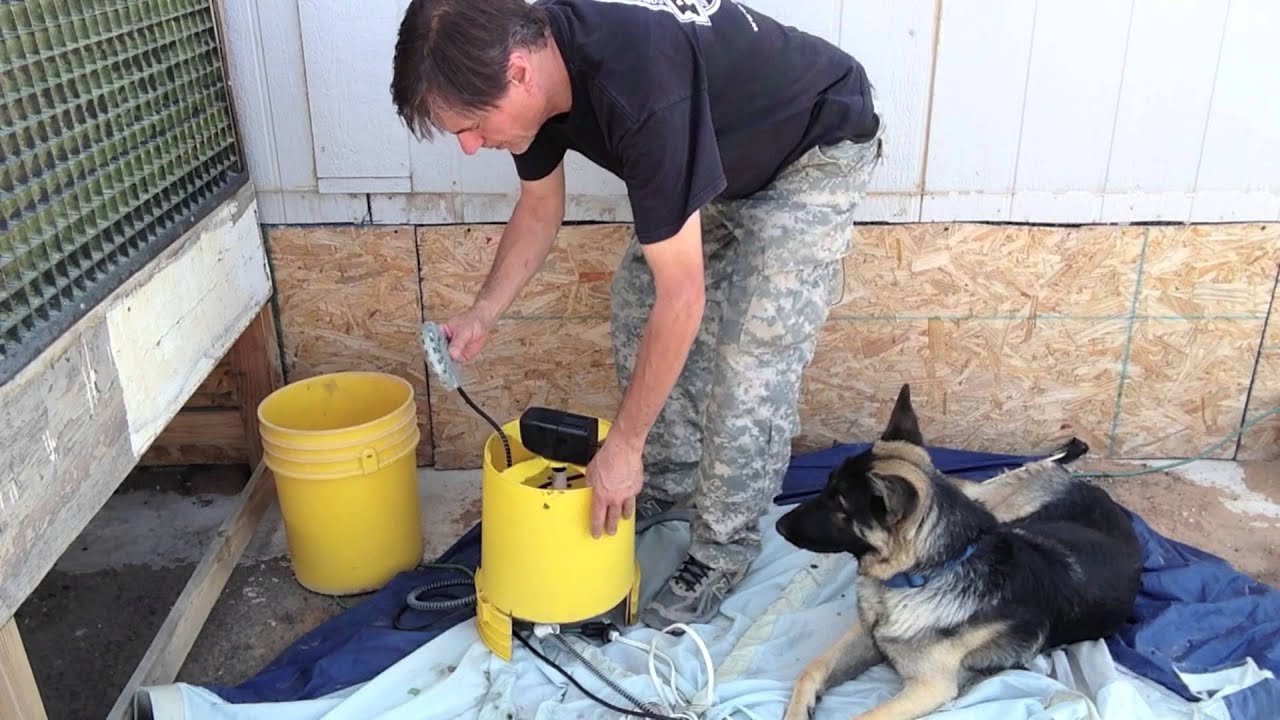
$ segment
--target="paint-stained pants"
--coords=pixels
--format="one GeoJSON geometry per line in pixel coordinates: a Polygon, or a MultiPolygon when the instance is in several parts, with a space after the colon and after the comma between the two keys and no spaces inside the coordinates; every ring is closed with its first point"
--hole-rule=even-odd
{"type": "MultiPolygon", "coordinates": [[[[702,210],[707,304],[701,328],[675,387],[650,434],[644,451],[645,485],[641,493],[666,502],[691,503],[698,510],[693,524],[691,554],[705,563],[728,570],[744,569],[760,552],[759,520],[778,490],[790,458],[790,442],[800,429],[797,407],[802,373],[813,357],[817,334],[843,290],[842,258],[853,247],[853,212],[881,155],[881,136],[865,144],[848,143],[811,150],[778,176],[771,185],[743,200],[715,200],[702,210]]],[[[612,332],[619,384],[626,388],[654,297],[653,277],[633,235],[612,285],[612,332]]]]}

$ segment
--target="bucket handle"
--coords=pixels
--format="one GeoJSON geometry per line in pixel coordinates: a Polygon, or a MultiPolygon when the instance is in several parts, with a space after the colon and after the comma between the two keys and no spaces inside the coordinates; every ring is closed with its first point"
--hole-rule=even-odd
{"type": "Polygon", "coordinates": [[[379,464],[376,450],[372,447],[366,447],[361,454],[360,461],[362,472],[365,474],[373,473],[379,469],[379,464]]]}

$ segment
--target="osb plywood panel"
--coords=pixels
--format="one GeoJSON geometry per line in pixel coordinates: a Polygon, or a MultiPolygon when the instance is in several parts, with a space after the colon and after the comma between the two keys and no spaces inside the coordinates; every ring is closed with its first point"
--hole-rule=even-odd
{"type": "Polygon", "coordinates": [[[1148,317],[1194,317],[1231,316],[1257,318],[1264,316],[1270,303],[1280,255],[1280,224],[1265,224],[1206,225],[1150,228],[1143,270],[1142,287],[1138,305],[1138,315],[1148,317]]]}
{"type": "Polygon", "coordinates": [[[837,443],[871,441],[881,434],[900,385],[909,382],[927,443],[981,451],[1023,453],[1047,449],[1076,435],[1090,445],[1092,452],[1105,454],[1119,382],[1126,327],[1125,320],[934,320],[902,320],[830,321],[822,330],[814,359],[803,381],[801,408],[802,435],[795,444],[798,451],[827,447],[837,443]]]}
{"type": "MultiPolygon", "coordinates": [[[[1123,457],[1189,457],[1207,449],[1239,428],[1263,330],[1263,320],[1216,319],[1202,320],[1139,319],[1135,322],[1128,366],[1116,427],[1114,453],[1123,457]]],[[[1205,457],[1230,459],[1236,448],[1232,441],[1205,457]]]]}
{"type": "MultiPolygon", "coordinates": [[[[608,317],[610,284],[619,260],[629,241],[631,228],[624,224],[564,226],[544,264],[513,303],[506,318],[608,317]]],[[[424,312],[427,319],[438,322],[470,307],[494,260],[504,227],[500,225],[422,227],[417,230],[421,258],[424,312]]]]}
{"type": "MultiPolygon", "coordinates": [[[[530,406],[541,405],[612,419],[620,399],[613,363],[608,318],[588,320],[574,319],[535,320],[523,319],[502,320],[478,357],[463,368],[465,374],[464,389],[472,400],[499,424],[510,421],[530,406]]],[[[431,376],[432,426],[435,430],[435,466],[444,469],[480,467],[482,444],[494,430],[468,405],[458,393],[444,389],[431,376]]]]}
{"type": "Polygon", "coordinates": [[[831,313],[836,317],[922,318],[927,317],[1027,318],[1042,315],[1077,318],[1106,318],[1128,316],[1136,281],[1145,229],[1130,227],[1044,228],[954,223],[863,226],[856,228],[854,249],[845,259],[845,291],[841,302],[831,313]]]}
{"type": "MultiPolygon", "coordinates": [[[[1280,307],[1273,307],[1251,392],[1246,417],[1251,419],[1275,408],[1280,408],[1280,307]]],[[[1246,431],[1241,438],[1238,460],[1280,460],[1280,415],[1274,415],[1246,431]]]]}
{"type": "Polygon", "coordinates": [[[430,405],[427,393],[425,360],[420,340],[421,316],[415,236],[413,227],[383,226],[271,227],[268,237],[279,301],[286,378],[289,382],[319,374],[348,370],[370,370],[394,374],[409,380],[414,387],[422,436],[418,450],[418,464],[432,463],[430,405]]]}

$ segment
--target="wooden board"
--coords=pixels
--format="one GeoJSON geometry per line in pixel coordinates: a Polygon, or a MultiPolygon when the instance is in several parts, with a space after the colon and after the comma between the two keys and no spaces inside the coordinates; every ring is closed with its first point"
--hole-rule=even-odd
{"type": "Polygon", "coordinates": [[[1272,0],[1233,0],[1229,5],[1214,89],[1209,112],[1191,217],[1192,221],[1267,217],[1280,218],[1280,152],[1258,152],[1259,148],[1276,148],[1280,143],[1280,75],[1272,62],[1259,62],[1259,58],[1272,57],[1276,28],[1280,27],[1280,4],[1272,0]]]}
{"type": "MultiPolygon", "coordinates": [[[[1280,297],[1273,295],[1267,327],[1254,376],[1245,419],[1252,419],[1270,410],[1280,408],[1280,297]]],[[[1240,439],[1237,460],[1280,460],[1280,415],[1274,415],[1244,432],[1240,439]]],[[[1280,279],[1280,266],[1276,273],[1280,279]]]]}
{"type": "Polygon", "coordinates": [[[1258,319],[1264,318],[1270,305],[1275,278],[1275,269],[1280,260],[1280,223],[1150,227],[1143,268],[1142,289],[1138,305],[1138,315],[1145,317],[1220,317],[1258,319]]]}
{"type": "Polygon", "coordinates": [[[1008,220],[1017,161],[1036,5],[1018,0],[950,0],[941,4],[929,135],[926,147],[925,193],[922,204],[921,220],[950,219],[960,214],[975,220],[1008,220]],[[973,77],[983,77],[983,82],[974,84],[973,77]]]}
{"type": "MultiPolygon", "coordinates": [[[[1263,330],[1263,319],[1215,319],[1142,319],[1136,320],[1113,442],[1113,454],[1122,457],[1188,457],[1208,448],[1239,428],[1263,330]]],[[[1234,454],[1235,443],[1228,443],[1206,457],[1229,458],[1234,454]]]]}
{"type": "Polygon", "coordinates": [[[247,183],[91,311],[0,390],[0,425],[18,433],[0,448],[0,620],[6,620],[35,587],[237,339],[270,296],[270,279],[257,221],[253,184],[247,183]]]}
{"type": "MultiPolygon", "coordinates": [[[[925,151],[928,133],[938,6],[937,0],[897,0],[888,4],[877,0],[843,0],[840,45],[863,64],[876,89],[874,98],[886,127],[884,136],[886,152],[883,164],[873,174],[868,188],[871,193],[918,194],[922,188],[925,151]]],[[[918,221],[919,206],[918,195],[907,212],[894,219],[901,221],[918,221]]],[[[868,199],[864,206],[876,204],[874,197],[868,199]]],[[[802,4],[791,2],[791,6],[801,8],[802,4]]]]}
{"type": "Polygon", "coordinates": [[[1022,226],[946,223],[907,225],[863,226],[856,229],[854,250],[845,258],[845,288],[841,303],[831,311],[834,318],[1018,318],[1044,316],[1079,318],[1127,318],[1136,282],[1145,229],[1139,228],[1098,227],[1068,228],[1030,228],[1022,226]]]}
{"type": "MultiPolygon", "coordinates": [[[[569,318],[565,319],[516,319],[500,321],[480,358],[464,367],[466,392],[477,405],[501,425],[531,406],[540,405],[608,418],[612,418],[620,399],[612,357],[608,318],[569,318]]],[[[432,426],[435,432],[435,466],[444,469],[480,467],[481,447],[493,429],[455,392],[443,390],[432,376],[432,426]]]]}
{"type": "MultiPolygon", "coordinates": [[[[1253,376],[1280,260],[1280,225],[1243,224],[1159,227],[1149,228],[1131,347],[1113,441],[1115,454],[1122,456],[1189,456],[1205,450],[1239,427],[1253,376]]],[[[1210,456],[1228,459],[1235,454],[1236,444],[1228,442],[1210,456]]]]}
{"type": "Polygon", "coordinates": [[[1212,0],[1186,0],[1172,5],[1158,0],[1135,0],[1118,103],[1116,109],[1101,222],[1140,220],[1186,221],[1189,217],[1215,81],[1228,3],[1212,0]]]}
{"type": "Polygon", "coordinates": [[[1036,2],[1026,100],[1023,107],[1011,218],[1018,222],[1093,221],[1100,215],[1116,111],[1134,0],[1077,0],[1073,2],[1036,2]],[[1088,52],[1081,52],[1081,37],[1089,37],[1088,52]]]}
{"type": "Polygon", "coordinates": [[[368,185],[353,182],[338,192],[387,192],[385,181],[398,178],[404,185],[397,192],[408,191],[410,183],[409,132],[397,116],[387,91],[391,81],[396,35],[403,12],[402,3],[356,4],[332,0],[297,4],[308,106],[314,138],[314,159],[318,178],[369,179],[368,185]],[[362,52],[350,51],[359,46],[362,52]]]}
{"type": "MultiPolygon", "coordinates": [[[[607,318],[609,313],[610,282],[630,237],[631,227],[623,224],[563,226],[546,262],[511,306],[506,318],[561,318],[566,317],[607,318]]],[[[504,227],[500,225],[419,227],[418,240],[422,274],[423,314],[427,320],[440,322],[470,307],[492,264],[504,227]]]]}
{"type": "Polygon", "coordinates": [[[199,386],[185,405],[184,408],[234,408],[239,406],[231,379],[231,367],[228,358],[224,357],[214,368],[207,379],[199,386]]]}
{"type": "MultiPolygon", "coordinates": [[[[1243,395],[1271,293],[1280,244],[1274,225],[1233,225],[1180,228],[1105,226],[1059,227],[942,223],[857,227],[854,252],[845,259],[845,290],[823,333],[817,356],[806,375],[799,448],[820,447],[873,433],[879,420],[866,420],[880,393],[890,394],[903,379],[924,382],[920,396],[939,404],[932,421],[940,438],[961,446],[1018,453],[1043,448],[1074,434],[1084,438],[1098,455],[1191,454],[1231,432],[1230,414],[1243,412],[1243,395]],[[1159,363],[1166,333],[1193,338],[1204,354],[1187,358],[1180,368],[1199,382],[1164,382],[1145,370],[1145,363],[1159,363]],[[1203,384],[1223,373],[1228,377],[1204,402],[1219,406],[1220,417],[1195,429],[1188,426],[1153,445],[1174,408],[1199,402],[1203,384]]],[[[628,236],[625,224],[567,228],[545,266],[515,303],[486,357],[469,369],[481,384],[475,398],[497,418],[510,418],[524,408],[540,379],[549,377],[551,398],[588,397],[587,405],[611,409],[616,390],[607,328],[609,280],[628,236]],[[581,352],[564,356],[542,346],[553,342],[567,332],[581,352]],[[569,369],[575,362],[597,369],[590,372],[569,369]]],[[[486,274],[502,230],[496,226],[420,228],[424,317],[439,321],[467,307],[486,274]]],[[[489,427],[455,395],[433,389],[433,425],[439,461],[451,468],[474,462],[489,427]]]]}
{"type": "Polygon", "coordinates": [[[258,404],[272,391],[282,385],[283,380],[273,312],[268,304],[258,315],[237,341],[139,461],[139,465],[245,464],[255,467],[262,454],[257,415],[258,404]]]}
{"type": "MultiPolygon", "coordinates": [[[[501,424],[534,403],[611,417],[620,398],[613,368],[609,328],[609,291],[614,271],[631,235],[629,225],[564,226],[544,265],[513,304],[478,359],[463,369],[471,381],[465,386],[472,399],[501,424]]],[[[418,228],[418,243],[422,266],[423,317],[439,323],[469,307],[485,278],[496,253],[503,225],[418,228]]],[[[437,468],[478,467],[481,447],[492,428],[455,393],[444,390],[431,378],[432,420],[437,468]]]]}
{"type": "Polygon", "coordinates": [[[419,336],[422,320],[418,281],[418,263],[413,227],[321,226],[317,227],[275,227],[267,233],[275,276],[283,341],[284,373],[289,382],[320,374],[348,370],[367,370],[390,373],[404,378],[413,384],[422,439],[418,445],[417,464],[428,465],[433,461],[425,360],[419,336]]]}
{"type": "Polygon", "coordinates": [[[238,408],[190,408],[179,412],[139,461],[140,466],[206,464],[241,464],[247,462],[248,454],[244,425],[238,408]]]}
{"type": "Polygon", "coordinates": [[[271,305],[263,307],[228,353],[233,369],[232,380],[239,403],[238,410],[245,450],[243,456],[250,467],[257,467],[263,456],[263,448],[257,411],[260,404],[266,397],[284,384],[274,313],[271,305]]]}
{"type": "Polygon", "coordinates": [[[47,715],[19,631],[16,618],[0,623],[0,706],[6,709],[6,720],[47,720],[47,715]]]}
{"type": "Polygon", "coordinates": [[[1080,436],[1096,453],[1105,452],[1119,379],[1126,324],[1124,320],[1011,319],[870,319],[859,321],[836,318],[823,327],[815,357],[803,380],[801,411],[802,432],[794,445],[801,450],[823,448],[838,443],[871,441],[882,431],[900,384],[910,383],[926,442],[980,451],[1025,453],[1047,449],[1070,436],[1080,436]]]}

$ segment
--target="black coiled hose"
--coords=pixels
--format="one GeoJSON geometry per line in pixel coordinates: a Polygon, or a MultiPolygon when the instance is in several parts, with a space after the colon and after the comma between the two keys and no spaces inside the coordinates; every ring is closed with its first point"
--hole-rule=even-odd
{"type": "Polygon", "coordinates": [[[424,593],[449,587],[470,586],[474,589],[474,581],[467,579],[455,579],[435,582],[420,586],[411,591],[406,597],[406,604],[413,609],[426,611],[435,610],[450,610],[469,606],[476,602],[476,594],[472,593],[461,597],[443,600],[422,600],[419,596],[424,593]]]}

